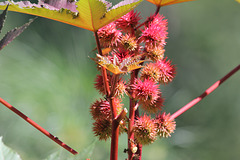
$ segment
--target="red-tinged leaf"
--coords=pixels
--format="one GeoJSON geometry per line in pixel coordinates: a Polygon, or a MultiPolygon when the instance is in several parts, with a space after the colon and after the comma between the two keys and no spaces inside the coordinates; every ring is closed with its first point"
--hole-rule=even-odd
{"type": "Polygon", "coordinates": [[[5,10],[4,10],[0,16],[0,34],[2,29],[2,28],[4,24],[6,17],[6,12],[7,14],[8,5],[5,10]]]}
{"type": "Polygon", "coordinates": [[[125,0],[121,2],[115,6],[110,9],[111,3],[104,0],[80,0],[76,2],[71,0],[40,0],[37,5],[28,1],[14,2],[12,1],[0,2],[0,9],[5,9],[6,5],[9,4],[9,11],[19,12],[39,16],[47,18],[69,24],[95,32],[100,28],[117,19],[127,13],[139,4],[143,0],[125,0]]]}
{"type": "Polygon", "coordinates": [[[37,4],[42,5],[43,8],[48,8],[55,7],[53,8],[52,9],[56,8],[54,9],[60,9],[62,8],[71,10],[73,12],[77,12],[76,7],[76,3],[75,5],[76,1],[74,0],[39,0],[39,3],[37,4]]]}
{"type": "Polygon", "coordinates": [[[194,1],[192,0],[146,0],[149,1],[151,3],[155,4],[157,6],[163,6],[170,5],[178,3],[186,2],[190,1],[194,1]]]}
{"type": "Polygon", "coordinates": [[[2,49],[12,41],[24,31],[33,21],[34,20],[30,20],[29,22],[20,27],[14,29],[8,32],[3,38],[0,42],[0,50],[2,49]]]}

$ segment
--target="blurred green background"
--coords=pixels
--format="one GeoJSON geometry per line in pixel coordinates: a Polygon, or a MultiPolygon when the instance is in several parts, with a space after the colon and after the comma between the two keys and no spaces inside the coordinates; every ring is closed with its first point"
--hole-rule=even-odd
{"type": "MultiPolygon", "coordinates": [[[[89,58],[95,54],[91,52],[95,47],[94,35],[89,31],[39,17],[25,32],[0,52],[0,96],[27,115],[46,129],[79,152],[83,151],[94,139],[91,125],[92,121],[89,112],[89,105],[100,96],[94,89],[93,82],[97,73],[94,62],[89,58]]],[[[215,1],[199,0],[165,7],[159,11],[169,20],[169,37],[165,53],[177,67],[177,75],[174,81],[170,84],[162,87],[162,91],[165,98],[165,111],[172,113],[199,95],[212,84],[240,63],[240,4],[233,0],[221,0],[215,1]]],[[[143,147],[143,160],[238,160],[240,156],[240,73],[237,73],[219,88],[194,107],[176,119],[177,129],[171,138],[158,140],[154,144],[143,147]]],[[[17,116],[4,106],[0,104],[0,134],[3,138],[4,143],[18,152],[24,160],[40,160],[45,158],[50,154],[61,148],[17,116]]],[[[27,22],[32,16],[17,13],[9,12],[1,37],[8,31],[27,22]]],[[[93,154],[90,158],[94,160],[109,160],[110,141],[105,142],[97,142],[93,154]]],[[[142,12],[142,18],[154,13],[156,7],[148,2],[144,2],[136,8],[142,12]]],[[[128,157],[123,151],[127,144],[126,135],[121,135],[119,142],[119,159],[122,160],[128,157]]]]}

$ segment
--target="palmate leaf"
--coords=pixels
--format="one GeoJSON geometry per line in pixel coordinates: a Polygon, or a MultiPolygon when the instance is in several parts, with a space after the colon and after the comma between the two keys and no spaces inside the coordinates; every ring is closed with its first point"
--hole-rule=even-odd
{"type": "Polygon", "coordinates": [[[170,5],[178,3],[186,2],[190,1],[194,1],[192,0],[146,0],[149,1],[151,3],[155,4],[157,6],[163,6],[170,5]]]}
{"type": "Polygon", "coordinates": [[[76,2],[70,2],[67,0],[48,0],[52,3],[45,3],[41,0],[37,4],[33,4],[28,1],[14,2],[12,1],[0,2],[0,8],[1,10],[5,9],[6,5],[9,4],[9,11],[14,11],[34,15],[58,21],[89,30],[94,32],[105,25],[119,18],[131,10],[139,4],[143,0],[125,0],[114,6],[110,9],[108,9],[110,4],[109,2],[97,0],[80,0],[76,2]]]}
{"type": "Polygon", "coordinates": [[[0,50],[1,50],[12,41],[24,31],[33,21],[33,19],[31,20],[27,23],[26,23],[22,26],[14,29],[8,32],[3,38],[2,40],[1,38],[0,45],[0,50]]]}

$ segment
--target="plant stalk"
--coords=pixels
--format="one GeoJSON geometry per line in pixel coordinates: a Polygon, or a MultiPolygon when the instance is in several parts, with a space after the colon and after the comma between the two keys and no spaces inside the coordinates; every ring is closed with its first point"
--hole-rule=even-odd
{"type": "MultiPolygon", "coordinates": [[[[130,110],[129,115],[128,133],[128,160],[133,160],[134,156],[134,152],[133,154],[132,150],[135,145],[135,143],[133,129],[135,117],[135,108],[136,104],[135,97],[134,93],[129,93],[131,94],[129,110],[130,110]]],[[[130,83],[133,84],[135,79],[137,76],[137,74],[135,70],[131,73],[131,78],[130,83]]]]}
{"type": "MultiPolygon", "coordinates": [[[[139,155],[133,160],[141,160],[142,158],[142,144],[138,143],[137,144],[137,150],[136,154],[139,155]]],[[[135,112],[135,118],[136,120],[139,116],[139,108],[137,108],[137,110],[135,112]]]]}
{"type": "Polygon", "coordinates": [[[170,119],[172,119],[172,120],[176,118],[199,102],[205,97],[215,90],[217,88],[224,82],[234,74],[240,69],[240,64],[232,70],[222,78],[216,82],[211,86],[203,93],[201,95],[190,102],[177,111],[171,115],[170,119]]]}
{"type": "MultiPolygon", "coordinates": [[[[105,91],[106,97],[108,100],[109,101],[112,115],[112,128],[111,145],[110,160],[117,160],[118,158],[118,146],[119,128],[119,124],[116,119],[117,117],[117,112],[113,95],[115,94],[111,92],[109,84],[109,81],[107,77],[107,73],[106,68],[105,68],[101,66],[101,68],[103,80],[105,91]]],[[[100,43],[98,35],[96,30],[96,32],[94,32],[96,42],[97,46],[98,53],[103,56],[100,43]]],[[[118,76],[114,76],[114,84],[110,84],[113,86],[115,86],[117,81],[118,76]]],[[[114,89],[111,91],[114,92],[114,89]]]]}
{"type": "MultiPolygon", "coordinates": [[[[107,72],[105,68],[101,66],[101,71],[103,78],[105,93],[107,97],[108,99],[110,95],[110,90],[108,77],[107,76],[107,72]]],[[[99,38],[97,32],[98,31],[94,32],[94,34],[97,46],[98,53],[102,56],[103,55],[102,52],[100,43],[99,38]]]]}
{"type": "Polygon", "coordinates": [[[37,129],[51,139],[62,147],[64,148],[71,153],[75,155],[79,153],[67,145],[62,142],[58,137],[54,136],[46,130],[39,125],[24,114],[20,111],[4,100],[0,97],[0,103],[1,103],[5,106],[11,110],[19,116],[26,121],[31,125],[37,129]]]}

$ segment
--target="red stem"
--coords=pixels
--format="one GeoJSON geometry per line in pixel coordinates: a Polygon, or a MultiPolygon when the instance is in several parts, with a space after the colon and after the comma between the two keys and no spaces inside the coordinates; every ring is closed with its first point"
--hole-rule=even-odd
{"type": "MultiPolygon", "coordinates": [[[[139,29],[139,28],[148,23],[151,19],[147,19],[146,21],[142,23],[138,26],[134,29],[136,30],[139,29]]],[[[156,10],[153,16],[151,17],[154,17],[159,13],[161,6],[157,6],[156,10]]]]}
{"type": "MultiPolygon", "coordinates": [[[[108,99],[110,95],[110,90],[109,83],[107,75],[107,72],[105,68],[103,67],[101,67],[101,70],[103,78],[104,85],[105,91],[105,93],[107,97],[108,99]]],[[[100,43],[97,32],[98,31],[94,32],[96,42],[97,46],[98,53],[102,56],[103,55],[102,52],[100,43]]]]}
{"type": "MultiPolygon", "coordinates": [[[[110,104],[111,111],[112,115],[112,130],[111,145],[110,160],[117,160],[118,158],[118,146],[119,128],[119,124],[116,119],[117,115],[117,112],[116,107],[114,101],[114,96],[113,98],[114,92],[113,94],[114,90],[113,88],[112,93],[111,92],[109,84],[109,81],[107,77],[107,73],[106,68],[102,67],[101,68],[103,79],[106,96],[110,104]]],[[[96,32],[94,32],[96,42],[97,46],[98,53],[103,56],[100,43],[98,35],[96,30],[96,32]]],[[[117,76],[115,77],[114,75],[114,81],[113,83],[117,81],[117,76]]],[[[115,84],[112,84],[112,86],[115,86],[115,84]]]]}
{"type": "Polygon", "coordinates": [[[116,119],[117,118],[117,114],[116,107],[114,102],[114,98],[110,98],[109,101],[110,99],[110,104],[114,110],[112,112],[112,118],[113,116],[112,123],[112,132],[111,143],[111,147],[110,160],[117,160],[118,158],[118,145],[119,129],[119,124],[116,119]]]}
{"type": "Polygon", "coordinates": [[[64,148],[68,151],[75,155],[79,153],[67,145],[62,142],[62,141],[58,139],[58,137],[53,136],[53,135],[39,125],[24,114],[14,107],[0,97],[0,102],[5,106],[11,110],[22,118],[26,121],[31,125],[37,129],[51,139],[64,148]]]}
{"type": "MultiPolygon", "coordinates": [[[[141,160],[142,158],[142,144],[138,143],[137,142],[137,147],[138,149],[136,153],[138,156],[136,159],[137,160],[141,160]]],[[[135,119],[139,117],[139,108],[137,108],[137,110],[135,112],[135,119]]]]}
{"type": "MultiPolygon", "coordinates": [[[[130,106],[129,111],[130,109],[129,116],[128,133],[128,160],[133,160],[134,154],[132,151],[132,147],[133,148],[135,144],[134,143],[134,136],[133,129],[135,117],[135,110],[134,110],[136,105],[136,101],[134,100],[135,96],[133,93],[129,93],[131,94],[130,102],[130,106]]],[[[133,84],[135,79],[137,76],[136,70],[135,72],[134,70],[131,74],[131,84],[133,84]]]]}
{"type": "Polygon", "coordinates": [[[161,7],[161,6],[157,6],[156,10],[154,14],[155,17],[159,12],[161,7]]]}
{"type": "Polygon", "coordinates": [[[238,71],[240,69],[240,65],[239,65],[235,68],[222,78],[216,82],[203,93],[198,97],[193,100],[177,111],[171,115],[170,119],[172,119],[172,120],[176,118],[183,113],[192,107],[200,101],[205,97],[215,90],[217,88],[225,81],[238,71]]]}

